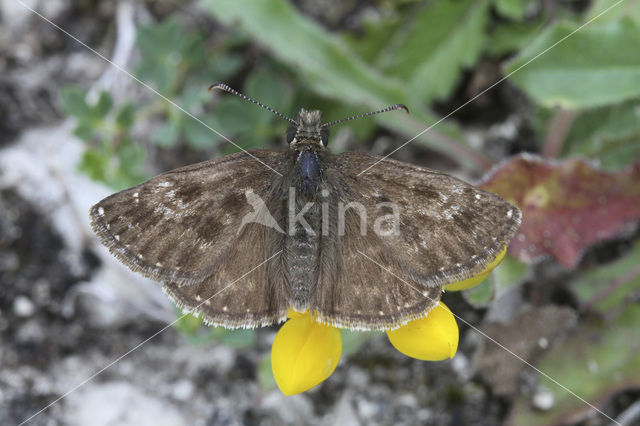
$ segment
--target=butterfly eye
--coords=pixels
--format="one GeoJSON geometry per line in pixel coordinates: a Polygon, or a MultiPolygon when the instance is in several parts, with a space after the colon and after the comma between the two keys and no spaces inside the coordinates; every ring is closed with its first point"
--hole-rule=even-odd
{"type": "Polygon", "coordinates": [[[324,146],[328,146],[329,130],[325,128],[324,128],[322,128],[320,132],[321,140],[324,146]]]}
{"type": "Polygon", "coordinates": [[[291,144],[295,137],[297,132],[297,128],[295,126],[291,126],[287,129],[286,134],[286,139],[288,144],[291,144]]]}

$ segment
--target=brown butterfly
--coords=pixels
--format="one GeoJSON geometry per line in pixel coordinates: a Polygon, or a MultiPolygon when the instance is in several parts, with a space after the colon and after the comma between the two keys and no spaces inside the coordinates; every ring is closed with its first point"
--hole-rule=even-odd
{"type": "Polygon", "coordinates": [[[364,153],[332,154],[328,149],[328,127],[342,121],[407,107],[398,105],[323,125],[320,112],[301,110],[295,121],[221,84],[211,86],[233,93],[274,112],[292,124],[286,135],[288,149],[281,151],[255,149],[169,171],[104,199],[90,209],[93,229],[114,256],[135,271],[163,283],[163,289],[181,309],[201,315],[207,323],[229,327],[255,327],[285,320],[287,309],[315,312],[321,321],[336,326],[357,329],[386,329],[420,316],[438,303],[443,286],[477,275],[506,247],[520,223],[521,211],[501,198],[441,172],[364,153]]]}

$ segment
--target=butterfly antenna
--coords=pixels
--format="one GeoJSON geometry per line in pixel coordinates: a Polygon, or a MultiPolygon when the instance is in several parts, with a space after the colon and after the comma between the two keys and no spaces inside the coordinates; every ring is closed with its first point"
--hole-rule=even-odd
{"type": "Polygon", "coordinates": [[[214,89],[220,89],[235,95],[241,98],[259,106],[265,109],[286,120],[295,125],[296,121],[271,108],[233,89],[227,85],[223,83],[216,83],[211,85],[208,89],[210,91],[214,89]]]}
{"type": "Polygon", "coordinates": [[[409,115],[409,109],[405,105],[401,104],[396,104],[377,111],[365,113],[335,121],[323,124],[321,127],[325,128],[337,124],[356,119],[364,117],[378,114],[400,109],[404,110],[409,115]]]}

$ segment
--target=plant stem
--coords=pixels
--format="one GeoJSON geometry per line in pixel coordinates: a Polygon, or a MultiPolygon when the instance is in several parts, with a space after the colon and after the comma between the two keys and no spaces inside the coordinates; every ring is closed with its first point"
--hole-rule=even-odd
{"type": "Polygon", "coordinates": [[[551,120],[547,132],[547,137],[543,145],[542,153],[544,157],[550,158],[554,158],[558,157],[562,150],[562,146],[566,139],[568,133],[577,115],[576,111],[564,109],[560,108],[551,120]]]}

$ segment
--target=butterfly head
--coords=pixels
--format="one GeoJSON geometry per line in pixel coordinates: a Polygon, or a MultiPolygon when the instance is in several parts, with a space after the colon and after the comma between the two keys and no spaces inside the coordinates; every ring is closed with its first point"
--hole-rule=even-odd
{"type": "Polygon", "coordinates": [[[320,111],[316,110],[309,111],[302,109],[298,112],[297,120],[289,128],[286,135],[288,144],[295,149],[302,145],[312,146],[317,149],[318,148],[324,149],[328,143],[328,129],[322,123],[322,116],[320,111]]]}

